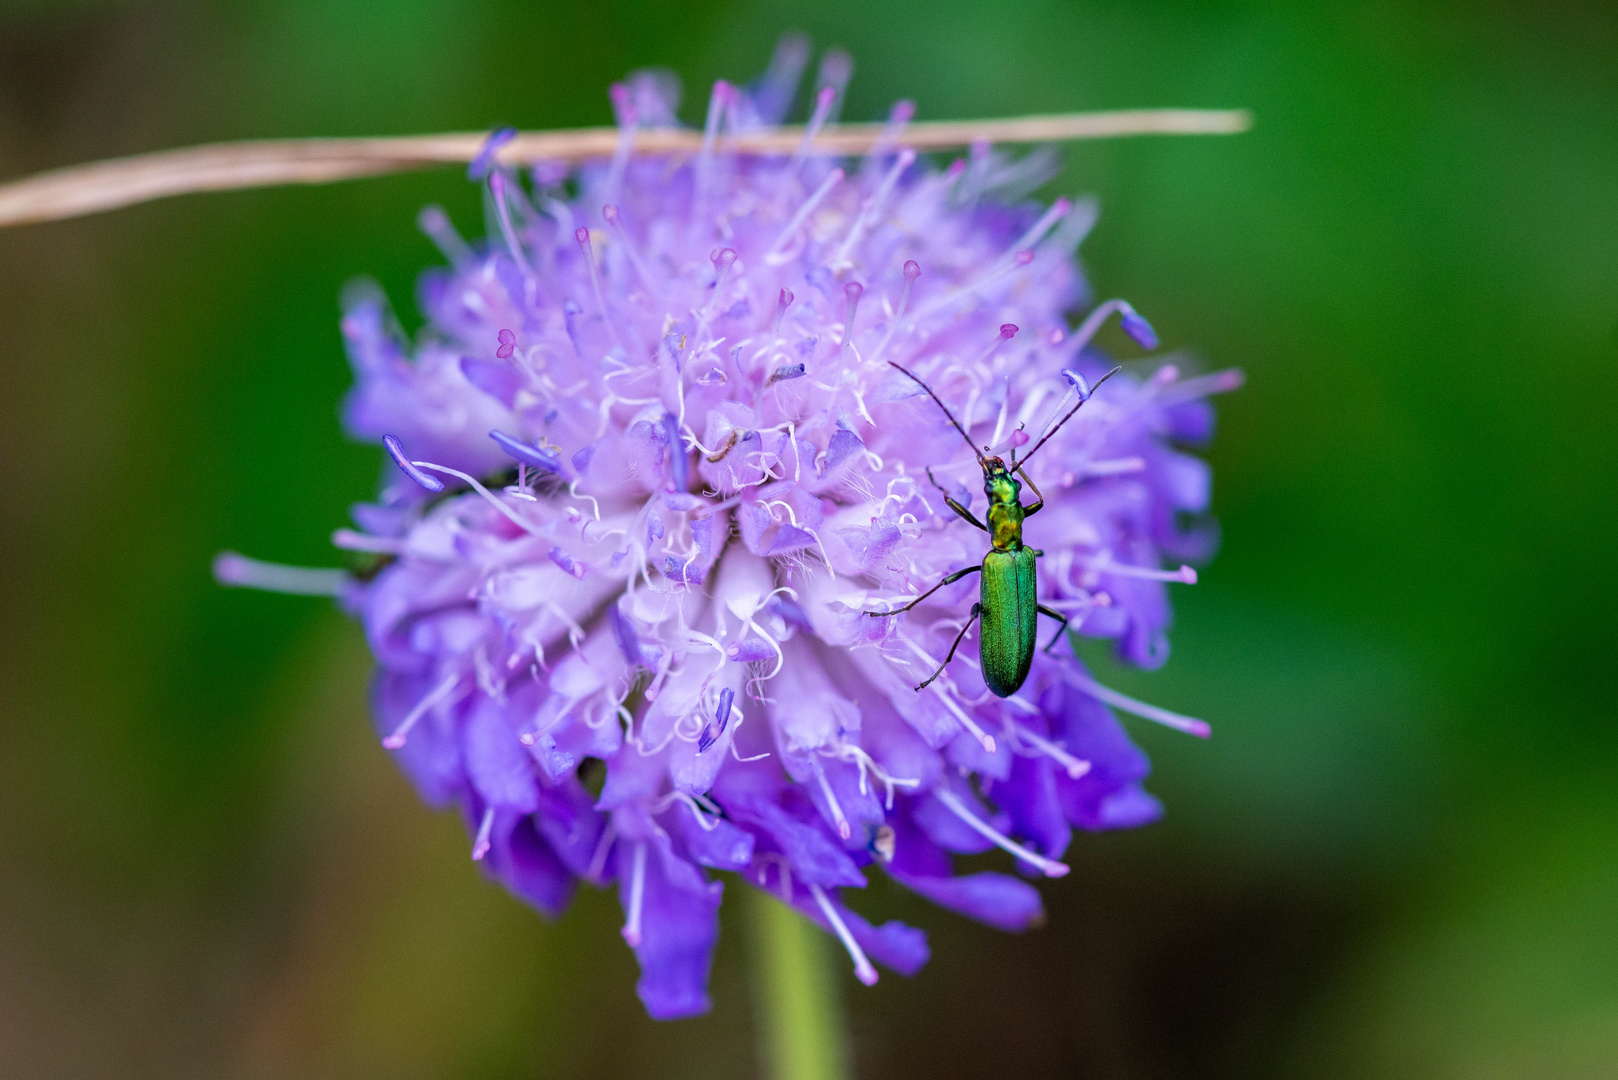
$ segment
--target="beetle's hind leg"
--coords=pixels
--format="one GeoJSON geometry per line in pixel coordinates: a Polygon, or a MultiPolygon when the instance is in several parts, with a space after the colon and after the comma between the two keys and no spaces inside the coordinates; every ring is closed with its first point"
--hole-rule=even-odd
{"type": "Polygon", "coordinates": [[[864,615],[872,617],[887,617],[899,614],[915,606],[940,589],[959,580],[969,574],[981,571],[981,565],[973,565],[948,575],[937,584],[913,600],[895,609],[888,611],[864,611],[864,615]]]}
{"type": "Polygon", "coordinates": [[[961,642],[973,624],[981,614],[982,604],[974,602],[970,617],[957,636],[944,660],[932,674],[914,689],[919,692],[939,677],[952,660],[961,642]]]}
{"type": "Polygon", "coordinates": [[[1061,625],[1044,650],[1047,654],[1062,637],[1068,628],[1069,620],[1064,614],[1043,604],[1038,604],[1037,611],[1059,621],[1061,625]]]}

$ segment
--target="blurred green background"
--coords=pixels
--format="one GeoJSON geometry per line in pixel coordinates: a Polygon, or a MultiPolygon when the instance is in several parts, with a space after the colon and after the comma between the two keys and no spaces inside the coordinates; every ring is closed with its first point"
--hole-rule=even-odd
{"type": "MultiPolygon", "coordinates": [[[[1044,929],[1010,938],[876,888],[865,906],[901,913],[933,934],[935,960],[921,976],[865,989],[842,977],[861,1077],[1605,1077],[1618,1075],[1618,559],[1618,14],[1608,5],[963,2],[434,3],[428,0],[211,3],[171,2],[0,5],[0,175],[213,139],[605,124],[607,82],[636,67],[666,64],[685,78],[688,115],[714,77],[751,78],[784,28],[855,54],[847,118],[866,119],[911,96],[924,120],[1130,106],[1250,106],[1259,126],[1237,139],[1142,139],[1070,147],[1051,193],[1098,192],[1104,214],[1083,255],[1101,294],[1128,296],[1174,346],[1249,372],[1248,388],[1220,401],[1215,493],[1226,540],[1198,586],[1179,590],[1175,659],[1156,675],[1105,672],[1120,687],[1214,722],[1209,744],[1136,723],[1170,816],[1145,832],[1080,838],[1044,929]]],[[[459,821],[425,811],[377,747],[364,714],[365,648],[327,603],[217,589],[207,567],[220,547],[291,562],[330,563],[326,537],[376,479],[378,454],[341,438],[335,406],[348,381],[337,332],[338,289],[358,273],[379,277],[410,323],[414,274],[437,256],[412,225],[418,206],[436,200],[475,231],[476,193],[455,169],[327,187],[188,197],[80,221],[0,231],[0,1074],[20,1077],[739,1077],[756,1075],[744,921],[728,906],[709,1018],[662,1026],[643,1018],[612,896],[588,892],[560,924],[548,926],[474,873],[459,821]]]]}

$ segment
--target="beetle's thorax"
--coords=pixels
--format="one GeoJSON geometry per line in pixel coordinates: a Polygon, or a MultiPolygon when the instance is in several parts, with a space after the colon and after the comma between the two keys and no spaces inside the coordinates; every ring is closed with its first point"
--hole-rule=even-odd
{"type": "Polygon", "coordinates": [[[990,458],[984,469],[985,492],[989,500],[987,519],[993,549],[997,551],[1016,551],[1022,548],[1022,524],[1025,512],[1020,502],[1021,483],[1006,470],[999,458],[990,458]]]}

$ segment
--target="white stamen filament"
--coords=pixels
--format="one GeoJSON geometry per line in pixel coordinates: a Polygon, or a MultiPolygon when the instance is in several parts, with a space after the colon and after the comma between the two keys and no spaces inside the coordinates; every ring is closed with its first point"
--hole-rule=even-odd
{"type": "Polygon", "coordinates": [[[616,831],[615,824],[609,820],[602,833],[585,875],[588,880],[597,884],[601,883],[601,875],[605,868],[605,864],[616,837],[616,831]]]}
{"type": "Polygon", "coordinates": [[[840,838],[846,841],[851,837],[851,827],[822,767],[812,755],[808,760],[818,782],[819,786],[837,825],[837,830],[840,838]]]}
{"type": "Polygon", "coordinates": [[[867,770],[885,785],[885,808],[891,812],[893,808],[894,787],[901,787],[911,790],[918,788],[921,782],[919,778],[906,778],[894,777],[881,768],[872,757],[859,746],[844,743],[836,751],[834,756],[842,760],[852,759],[858,766],[860,770],[861,794],[866,792],[866,775],[867,770]]]}
{"type": "Polygon", "coordinates": [[[1101,685],[1084,675],[1070,675],[1073,684],[1094,698],[1121,710],[1201,738],[1208,738],[1211,734],[1211,727],[1205,721],[1175,713],[1143,702],[1101,685]]]}
{"type": "Polygon", "coordinates": [[[497,498],[475,478],[461,471],[426,461],[412,461],[411,464],[420,469],[427,469],[453,476],[465,482],[506,517],[525,531],[536,536],[546,536],[545,532],[525,521],[497,498]]]}
{"type": "Polygon", "coordinates": [[[615,344],[622,348],[624,343],[620,335],[615,321],[609,313],[601,286],[595,253],[594,242],[586,229],[586,238],[579,246],[588,268],[593,294],[602,318],[606,324],[615,344]]]}
{"type": "Polygon", "coordinates": [[[801,140],[791,162],[791,171],[795,173],[809,154],[815,138],[825,124],[837,99],[836,90],[825,86],[817,95],[816,104],[808,124],[804,128],[801,140]]]}
{"type": "Polygon", "coordinates": [[[526,279],[536,277],[534,270],[528,262],[513,225],[506,199],[506,181],[504,175],[497,171],[489,176],[489,187],[496,210],[502,234],[514,260],[523,272],[526,279]]]}
{"type": "Polygon", "coordinates": [[[1088,613],[1091,609],[1099,607],[1109,607],[1111,603],[1111,598],[1109,594],[1102,592],[1079,598],[1051,598],[1044,601],[1048,606],[1064,612],[1073,612],[1088,613]]]}
{"type": "Polygon", "coordinates": [[[1210,394],[1228,392],[1240,388],[1245,380],[1243,372],[1238,369],[1227,369],[1222,371],[1173,383],[1157,394],[1158,401],[1165,405],[1173,404],[1206,396],[1210,394]]]}
{"type": "Polygon", "coordinates": [[[1041,736],[1029,729],[1008,720],[1007,725],[1014,733],[1016,737],[1027,742],[1062,765],[1071,779],[1079,779],[1091,770],[1092,762],[1077,758],[1060,745],[1041,736]]]}
{"type": "Polygon", "coordinates": [[[619,118],[619,136],[604,189],[605,195],[604,202],[615,203],[620,193],[623,178],[632,153],[633,144],[638,123],[638,116],[632,103],[625,101],[626,106],[619,118]]]}
{"type": "Polygon", "coordinates": [[[640,842],[633,847],[630,887],[629,909],[625,924],[621,931],[621,936],[632,948],[640,946],[642,936],[641,924],[644,896],[646,852],[646,843],[640,842]]]}
{"type": "Polygon", "coordinates": [[[782,230],[765,254],[764,260],[767,265],[779,265],[775,258],[787,245],[795,235],[809,215],[817,208],[820,203],[845,177],[844,169],[836,168],[829,173],[813,193],[809,196],[782,230]]]}
{"type": "Polygon", "coordinates": [[[454,673],[447,677],[436,687],[427,693],[382,742],[383,747],[391,750],[403,747],[410,731],[415,725],[429,710],[442,701],[454,690],[461,678],[461,673],[454,673]]]}
{"type": "Polygon", "coordinates": [[[878,974],[822,888],[811,883],[808,888],[822,912],[845,948],[854,964],[856,976],[865,986],[874,985],[878,980],[878,974]]]}
{"type": "Polygon", "coordinates": [[[1095,572],[1147,580],[1170,581],[1191,584],[1197,583],[1198,578],[1194,568],[1183,564],[1176,570],[1162,570],[1111,561],[1110,556],[1097,560],[1078,563],[1081,567],[1095,572]]]}
{"type": "Polygon", "coordinates": [[[472,261],[474,252],[455,229],[443,208],[435,205],[428,205],[418,215],[418,226],[454,266],[461,267],[472,261]]]}
{"type": "Polygon", "coordinates": [[[484,811],[472,850],[471,857],[473,861],[481,861],[490,849],[491,843],[490,839],[495,812],[493,806],[489,806],[484,811]]]}
{"type": "Polygon", "coordinates": [[[251,588],[293,595],[340,596],[349,577],[343,570],[333,569],[296,567],[253,559],[232,551],[225,551],[216,556],[213,565],[214,578],[222,585],[251,588]]]}
{"type": "Polygon", "coordinates": [[[651,809],[654,814],[660,813],[676,803],[681,803],[687,806],[703,831],[711,831],[718,827],[720,815],[717,811],[699,803],[698,799],[684,792],[674,791],[653,803],[651,809]]]}
{"type": "MultiPolygon", "coordinates": [[[[950,698],[938,681],[934,681],[929,687],[939,698],[945,706],[972,735],[977,738],[986,752],[992,754],[996,752],[996,742],[950,698]]],[[[936,666],[938,661],[909,638],[900,637],[902,641],[926,663],[936,666]]]]}
{"type": "Polygon", "coordinates": [[[912,326],[923,317],[946,309],[961,301],[972,297],[982,290],[1025,268],[1031,263],[1031,259],[1023,260],[1016,256],[1033,253],[1025,251],[1014,253],[1010,259],[1004,260],[997,266],[992,266],[979,277],[943,294],[929,303],[918,307],[906,324],[912,326]]]}
{"type": "Polygon", "coordinates": [[[915,161],[915,151],[905,147],[899,154],[876,192],[862,209],[837,253],[828,265],[834,270],[853,266],[849,257],[855,246],[862,238],[867,228],[878,219],[890,194],[902,173],[915,161]]]}
{"type": "Polygon", "coordinates": [[[1065,218],[1072,209],[1072,202],[1064,197],[1056,200],[1046,212],[1012,247],[1012,252],[1033,248],[1057,222],[1065,218]]]}
{"type": "Polygon", "coordinates": [[[334,531],[330,539],[334,546],[343,550],[388,554],[402,554],[406,548],[406,540],[372,536],[346,528],[341,528],[334,531]]]}
{"type": "Polygon", "coordinates": [[[621,214],[616,206],[604,207],[603,216],[626,254],[636,274],[649,292],[655,296],[660,290],[642,259],[637,247],[630,236],[627,227],[623,222],[621,214]],[[613,211],[608,215],[607,210],[613,211]]]}
{"type": "Polygon", "coordinates": [[[1065,346],[1075,356],[1082,352],[1113,312],[1133,310],[1124,300],[1113,299],[1098,305],[1076,330],[1065,346]]]}
{"type": "Polygon", "coordinates": [[[1063,877],[1071,871],[1066,864],[1036,854],[1002,834],[974,815],[954,793],[945,788],[935,788],[933,794],[953,813],[972,829],[1006,851],[1038,868],[1049,877],[1063,877]]]}
{"type": "Polygon", "coordinates": [[[1124,458],[1087,462],[1076,471],[1074,479],[1125,475],[1143,471],[1147,468],[1144,459],[1137,457],[1124,458]]]}

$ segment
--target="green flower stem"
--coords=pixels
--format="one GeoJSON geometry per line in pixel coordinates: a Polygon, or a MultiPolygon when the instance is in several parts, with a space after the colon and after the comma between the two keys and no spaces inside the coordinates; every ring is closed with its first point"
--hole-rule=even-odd
{"type": "Polygon", "coordinates": [[[753,994],[764,1074],[770,1080],[848,1080],[851,1075],[844,1017],[828,952],[831,943],[807,918],[762,890],[747,889],[751,929],[753,994]]]}

